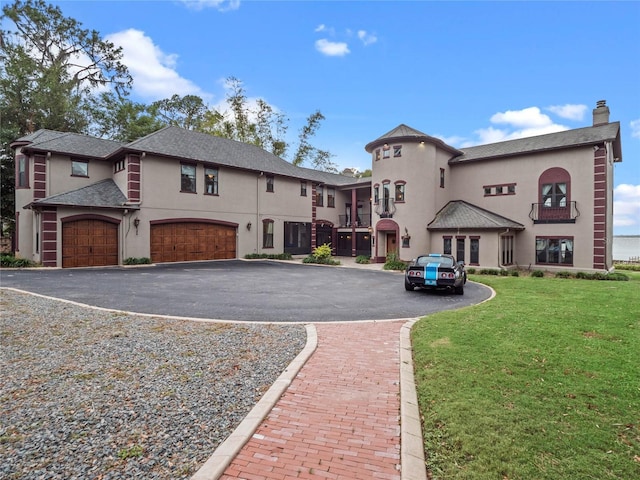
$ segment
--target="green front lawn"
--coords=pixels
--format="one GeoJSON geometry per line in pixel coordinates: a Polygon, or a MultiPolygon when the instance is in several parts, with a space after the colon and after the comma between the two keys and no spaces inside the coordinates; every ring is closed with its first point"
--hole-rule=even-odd
{"type": "Polygon", "coordinates": [[[603,281],[551,278],[470,276],[474,280],[492,286],[498,294],[494,299],[481,305],[425,317],[415,325],[412,335],[419,402],[422,415],[427,465],[434,479],[550,479],[623,479],[640,478],[640,272],[625,272],[631,281],[603,281]]]}

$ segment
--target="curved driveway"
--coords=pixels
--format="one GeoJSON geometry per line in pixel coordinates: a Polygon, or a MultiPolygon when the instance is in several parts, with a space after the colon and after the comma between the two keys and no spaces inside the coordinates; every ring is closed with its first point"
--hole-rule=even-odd
{"type": "Polygon", "coordinates": [[[0,274],[1,286],[14,288],[100,307],[140,313],[241,321],[284,322],[310,322],[376,320],[420,317],[438,311],[457,308],[478,303],[490,297],[491,291],[482,285],[468,282],[463,296],[443,292],[421,291],[408,292],[404,290],[402,273],[352,268],[326,267],[283,262],[230,260],[198,263],[168,264],[132,268],[54,269],[1,270],[0,274]]]}

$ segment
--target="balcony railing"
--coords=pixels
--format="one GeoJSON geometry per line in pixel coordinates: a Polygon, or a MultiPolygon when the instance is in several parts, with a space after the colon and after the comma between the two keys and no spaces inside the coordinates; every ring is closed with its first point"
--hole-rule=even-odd
{"type": "Polygon", "coordinates": [[[376,203],[375,209],[375,213],[379,215],[382,218],[392,218],[394,213],[395,213],[396,209],[393,198],[389,198],[387,199],[381,199],[377,205],[376,203]]]}
{"type": "Polygon", "coordinates": [[[542,203],[533,203],[529,216],[533,220],[534,224],[567,223],[574,223],[580,214],[575,201],[571,201],[567,206],[546,206],[542,203]]]}
{"type": "Polygon", "coordinates": [[[339,215],[339,222],[341,228],[352,227],[367,227],[371,226],[371,214],[368,212],[357,215],[353,222],[351,220],[350,215],[339,215]]]}

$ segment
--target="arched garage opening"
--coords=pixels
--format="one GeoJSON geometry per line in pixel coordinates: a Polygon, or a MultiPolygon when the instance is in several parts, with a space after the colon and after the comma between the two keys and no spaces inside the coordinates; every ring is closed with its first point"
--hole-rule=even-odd
{"type": "Polygon", "coordinates": [[[77,215],[61,219],[62,225],[62,268],[98,266],[118,265],[118,231],[120,220],[99,215],[77,215]]]}
{"type": "Polygon", "coordinates": [[[150,251],[151,261],[155,263],[226,259],[235,259],[237,254],[236,246],[237,228],[238,224],[234,223],[202,219],[171,219],[150,222],[151,246],[150,251]]]}

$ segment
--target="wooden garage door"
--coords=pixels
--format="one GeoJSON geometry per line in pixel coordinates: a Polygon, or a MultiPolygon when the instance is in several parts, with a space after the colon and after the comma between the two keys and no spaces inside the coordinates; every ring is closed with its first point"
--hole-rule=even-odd
{"type": "Polygon", "coordinates": [[[62,226],[62,267],[102,266],[118,264],[118,224],[95,219],[64,222],[62,226]]]}
{"type": "Polygon", "coordinates": [[[236,258],[236,228],[231,226],[195,222],[175,223],[151,225],[151,259],[153,263],[224,259],[231,259],[236,258]]]}

